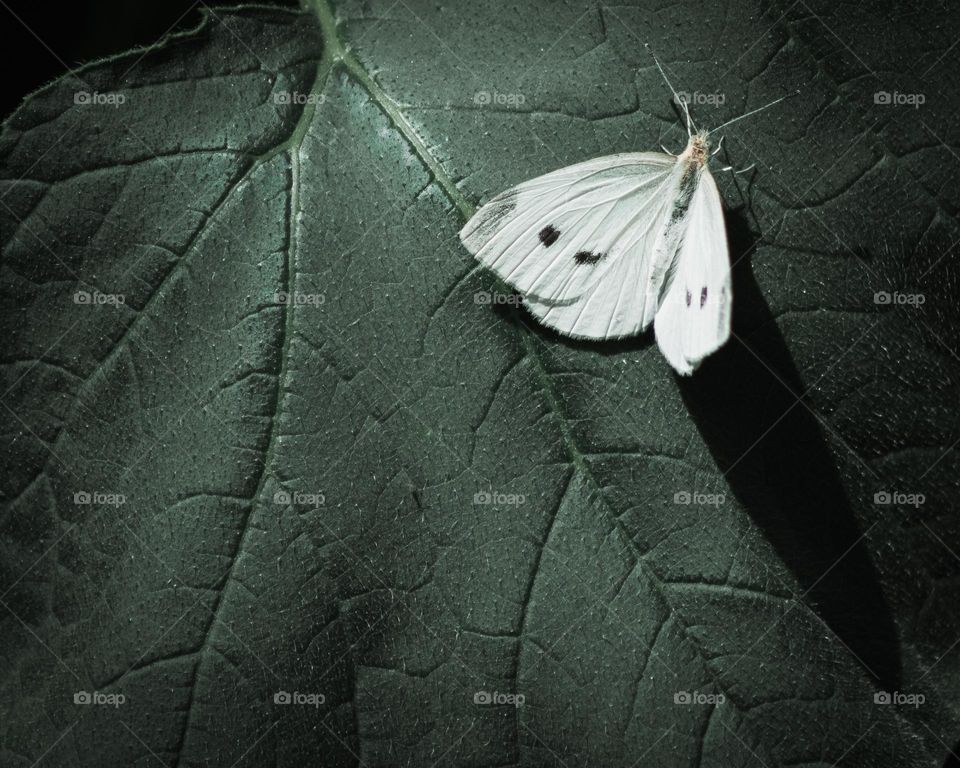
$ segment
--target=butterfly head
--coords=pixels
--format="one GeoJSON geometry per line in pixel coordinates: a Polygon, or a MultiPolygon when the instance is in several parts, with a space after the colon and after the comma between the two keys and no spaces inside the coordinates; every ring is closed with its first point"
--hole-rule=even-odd
{"type": "Polygon", "coordinates": [[[708,131],[701,129],[690,137],[687,148],[684,154],[688,155],[689,161],[696,166],[706,166],[709,156],[710,144],[708,131]]]}

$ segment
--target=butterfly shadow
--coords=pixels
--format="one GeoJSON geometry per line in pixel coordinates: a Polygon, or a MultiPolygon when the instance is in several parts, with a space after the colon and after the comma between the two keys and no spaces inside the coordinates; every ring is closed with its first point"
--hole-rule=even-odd
{"type": "Polygon", "coordinates": [[[804,402],[804,386],[772,314],[751,272],[751,255],[758,240],[742,211],[726,212],[733,271],[733,335],[725,347],[707,360],[692,378],[676,377],[682,398],[733,493],[797,579],[802,598],[885,690],[898,690],[901,674],[899,644],[892,615],[881,589],[880,582],[817,416],[804,402]]]}
{"type": "MultiPolygon", "coordinates": [[[[682,398],[732,492],[796,578],[802,598],[884,690],[898,690],[901,676],[900,650],[892,614],[882,592],[879,579],[817,417],[803,402],[805,389],[774,318],[752,274],[751,257],[759,238],[751,229],[743,208],[725,213],[731,255],[734,302],[732,339],[719,351],[707,359],[692,377],[675,376],[682,398]]],[[[645,349],[655,343],[651,329],[637,337],[600,342],[571,339],[545,327],[514,306],[502,305],[493,308],[505,323],[520,324],[546,342],[605,355],[616,355],[645,349]]]]}
{"type": "Polygon", "coordinates": [[[522,296],[513,292],[514,306],[505,303],[493,305],[493,311],[503,323],[522,328],[549,345],[559,346],[586,351],[595,354],[610,356],[646,349],[655,342],[652,327],[637,336],[599,341],[591,339],[577,339],[561,334],[555,330],[544,325],[540,322],[522,306],[522,296]]]}
{"type": "Polygon", "coordinates": [[[960,743],[957,743],[951,751],[950,749],[943,765],[943,768],[960,768],[960,743]]]}

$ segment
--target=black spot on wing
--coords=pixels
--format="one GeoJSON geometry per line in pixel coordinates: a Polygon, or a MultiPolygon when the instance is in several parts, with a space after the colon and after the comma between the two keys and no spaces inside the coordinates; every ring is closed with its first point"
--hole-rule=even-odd
{"type": "Polygon", "coordinates": [[[605,254],[600,252],[582,251],[578,251],[573,257],[576,263],[581,265],[590,264],[594,264],[598,262],[603,258],[605,254]]]}
{"type": "Polygon", "coordinates": [[[700,307],[702,309],[706,302],[708,294],[708,290],[707,286],[703,286],[701,291],[700,298],[700,307]]]}
{"type": "Polygon", "coordinates": [[[691,293],[688,288],[685,293],[685,302],[687,307],[691,307],[692,297],[691,293]]]}
{"type": "Polygon", "coordinates": [[[539,233],[539,237],[540,241],[544,246],[548,247],[554,244],[559,237],[560,233],[553,225],[546,225],[539,233]]]}

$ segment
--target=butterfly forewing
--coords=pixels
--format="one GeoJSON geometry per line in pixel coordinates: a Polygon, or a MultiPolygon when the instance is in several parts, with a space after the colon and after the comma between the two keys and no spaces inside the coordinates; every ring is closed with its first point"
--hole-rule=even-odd
{"type": "Polygon", "coordinates": [[[672,279],[655,317],[655,333],[661,351],[673,367],[684,376],[692,373],[702,360],[723,345],[729,337],[732,296],[729,256],[721,200],[714,179],[705,166],[700,172],[698,181],[682,224],[682,235],[672,279]]]}
{"type": "MultiPolygon", "coordinates": [[[[552,317],[562,324],[573,314],[572,303],[583,298],[589,305],[581,308],[583,318],[595,318],[573,329],[558,328],[571,335],[593,336],[593,329],[603,324],[596,314],[603,311],[595,300],[615,274],[624,275],[626,255],[643,260],[643,248],[669,205],[669,188],[675,174],[676,158],[661,153],[629,153],[599,158],[570,166],[528,181],[501,194],[480,208],[461,231],[461,239],[472,253],[524,296],[528,306],[549,324],[552,317]]],[[[641,264],[627,271],[641,276],[650,269],[641,264]]],[[[602,319],[613,327],[621,325],[608,317],[602,319]]]]}
{"type": "Polygon", "coordinates": [[[625,238],[622,256],[612,263],[601,279],[591,284],[580,296],[565,302],[547,302],[527,297],[524,305],[544,324],[572,337],[598,340],[633,336],[648,326],[654,315],[660,289],[674,255],[659,247],[670,219],[671,209],[680,175],[672,172],[665,185],[662,198],[649,201],[645,207],[639,209],[625,238]]]}

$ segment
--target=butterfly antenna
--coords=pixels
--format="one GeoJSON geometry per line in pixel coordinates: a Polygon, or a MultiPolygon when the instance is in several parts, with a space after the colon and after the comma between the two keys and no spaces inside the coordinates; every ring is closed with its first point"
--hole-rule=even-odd
{"type": "Polygon", "coordinates": [[[781,97],[761,107],[748,112],[712,129],[712,133],[742,119],[763,111],[789,98],[799,95],[800,91],[798,90],[793,93],[781,97]]]}
{"type": "MultiPolygon", "coordinates": [[[[686,115],[686,125],[688,133],[688,137],[692,137],[691,126],[693,123],[689,110],[688,102],[685,99],[681,101],[684,111],[686,115]]],[[[694,124],[692,129],[696,130],[696,126],[694,124]]]]}
{"type": "MultiPolygon", "coordinates": [[[[696,126],[691,117],[687,101],[676,92],[666,74],[655,54],[651,50],[651,55],[666,84],[671,91],[676,104],[680,104],[685,111],[688,136],[692,136],[691,130],[691,126],[696,130],[696,126]]],[[[649,45],[645,43],[645,47],[649,49],[649,45]]]]}

